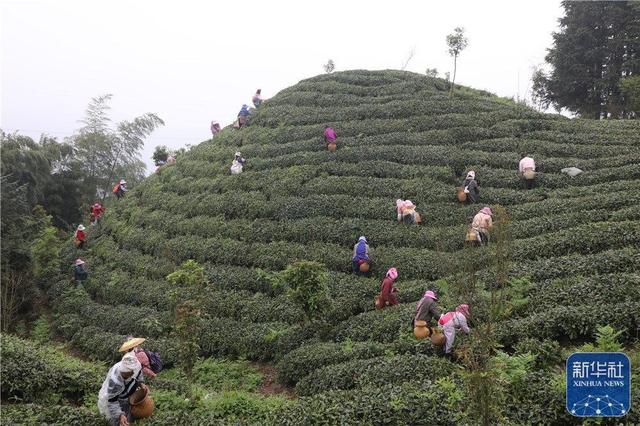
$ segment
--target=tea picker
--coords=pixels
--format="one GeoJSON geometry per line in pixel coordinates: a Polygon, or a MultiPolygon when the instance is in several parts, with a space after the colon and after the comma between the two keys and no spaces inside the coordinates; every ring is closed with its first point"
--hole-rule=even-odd
{"type": "Polygon", "coordinates": [[[465,179],[462,183],[462,186],[457,188],[457,195],[458,201],[462,203],[469,204],[476,203],[479,198],[479,185],[475,178],[475,171],[469,171],[465,179]]]}
{"type": "Polygon", "coordinates": [[[141,365],[144,376],[150,378],[154,378],[163,368],[163,363],[159,354],[142,348],[141,345],[147,340],[144,338],[135,338],[132,336],[128,336],[127,339],[120,348],[118,352],[133,352],[141,365]]]}
{"type": "Polygon", "coordinates": [[[370,256],[369,245],[367,244],[367,240],[365,236],[360,236],[357,242],[354,246],[353,250],[352,263],[352,268],[354,273],[362,275],[369,275],[370,267],[370,256]]]}
{"type": "Polygon", "coordinates": [[[375,302],[376,308],[381,309],[385,308],[386,306],[390,306],[397,305],[398,303],[396,296],[397,289],[394,286],[395,281],[398,277],[398,273],[396,268],[390,268],[387,272],[381,284],[381,291],[379,295],[375,298],[375,302]]]}
{"type": "Polygon", "coordinates": [[[96,225],[105,211],[105,208],[98,202],[97,202],[90,207],[91,221],[91,225],[96,225]]]}
{"type": "Polygon", "coordinates": [[[79,258],[75,260],[74,265],[74,280],[77,281],[83,281],[87,279],[88,277],[88,272],[84,269],[84,265],[86,263],[81,259],[79,258]]]}
{"type": "Polygon", "coordinates": [[[469,305],[465,304],[462,304],[457,307],[455,311],[449,312],[441,316],[438,322],[443,331],[444,336],[446,340],[444,357],[451,359],[452,357],[452,349],[456,334],[460,330],[467,334],[471,333],[467,323],[467,319],[469,316],[469,305]]]}
{"type": "Polygon", "coordinates": [[[263,101],[263,99],[261,95],[261,89],[257,89],[257,90],[253,97],[252,98],[252,103],[254,104],[255,108],[258,108],[263,101]]]}
{"type": "Polygon", "coordinates": [[[337,147],[337,135],[335,131],[331,126],[325,125],[325,129],[323,134],[325,143],[327,144],[327,149],[330,151],[336,151],[337,147]]]}
{"type": "Polygon", "coordinates": [[[432,335],[433,333],[433,329],[429,323],[434,319],[439,319],[441,315],[436,305],[437,297],[434,291],[427,290],[417,304],[415,317],[413,321],[414,335],[419,339],[423,339],[432,335]]]}
{"type": "Polygon", "coordinates": [[[415,204],[410,200],[397,199],[396,202],[397,221],[407,225],[416,224],[420,224],[422,221],[420,214],[415,210],[416,208],[415,204]]]}
{"type": "Polygon", "coordinates": [[[247,121],[250,114],[250,112],[247,105],[243,104],[238,114],[236,124],[235,122],[234,126],[236,129],[240,129],[247,121]]]}
{"type": "Polygon", "coordinates": [[[79,224],[75,232],[74,233],[74,239],[76,247],[80,249],[84,248],[85,243],[86,239],[86,233],[84,232],[86,228],[81,224],[79,224]]]}
{"type": "Polygon", "coordinates": [[[239,151],[235,153],[230,170],[232,174],[238,174],[242,173],[244,164],[246,163],[246,159],[243,157],[239,151]]]}
{"type": "Polygon", "coordinates": [[[221,131],[221,127],[219,123],[215,120],[214,119],[211,123],[210,129],[212,134],[213,137],[221,131]]]}
{"type": "Polygon", "coordinates": [[[132,418],[130,398],[138,389],[142,384],[144,377],[142,373],[142,366],[135,355],[132,351],[127,353],[123,356],[122,360],[111,367],[103,383],[98,396],[98,404],[99,412],[109,421],[112,426],[128,426],[132,418]]]}
{"type": "Polygon", "coordinates": [[[492,216],[494,216],[490,207],[483,207],[474,217],[472,221],[471,226],[467,232],[465,240],[475,245],[486,245],[489,241],[489,233],[493,225],[492,216]]]}
{"type": "Polygon", "coordinates": [[[519,173],[523,179],[525,184],[526,189],[532,189],[534,185],[535,177],[535,162],[533,158],[529,157],[527,153],[521,153],[521,159],[519,163],[519,173]]]}
{"type": "Polygon", "coordinates": [[[127,191],[126,185],[126,181],[122,178],[113,188],[112,192],[116,195],[117,199],[124,197],[124,196],[127,191]]]}

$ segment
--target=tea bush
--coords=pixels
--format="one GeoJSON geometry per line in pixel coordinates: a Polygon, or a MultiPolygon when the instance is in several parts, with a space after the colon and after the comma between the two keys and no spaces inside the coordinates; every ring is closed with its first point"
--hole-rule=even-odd
{"type": "Polygon", "coordinates": [[[279,381],[286,384],[295,384],[301,379],[317,369],[333,364],[337,364],[354,359],[365,359],[383,355],[386,349],[384,345],[372,342],[355,342],[350,344],[325,342],[300,347],[286,354],[279,362],[277,366],[279,381]]]}
{"type": "Polygon", "coordinates": [[[108,426],[109,424],[104,417],[95,412],[82,407],[75,407],[67,405],[25,404],[3,404],[0,414],[0,419],[3,424],[10,425],[66,425],[89,426],[108,426]]]}
{"type": "MultiPolygon", "coordinates": [[[[157,378],[159,410],[147,424],[465,424],[473,422],[458,397],[466,397],[463,377],[449,362],[432,356],[440,351],[427,340],[415,341],[410,329],[417,301],[426,289],[437,290],[443,312],[463,301],[460,295],[474,269],[474,285],[484,298],[498,275],[491,263],[491,247],[465,250],[463,239],[468,223],[483,205],[503,205],[511,220],[507,276],[526,277],[531,286],[509,295],[523,302],[496,324],[497,341],[510,353],[536,355],[536,369],[523,386],[503,389],[507,403],[502,414],[505,424],[573,424],[563,409],[554,371],[561,363],[559,346],[593,339],[596,326],[609,325],[621,330],[623,343],[632,341],[639,319],[640,221],[638,183],[640,179],[640,124],[635,120],[592,121],[545,114],[488,93],[458,86],[452,98],[446,81],[399,71],[348,71],[310,78],[264,102],[241,130],[227,129],[179,156],[177,163],[146,179],[105,213],[100,229],[92,229],[84,256],[91,278],[77,287],[61,278],[48,287],[57,331],[88,357],[112,362],[126,333],[149,337],[148,347],[159,351],[168,366],[177,362],[177,343],[172,334],[168,296],[175,287],[164,278],[190,258],[201,264],[211,285],[203,297],[203,330],[197,335],[201,357],[215,356],[276,362],[280,382],[297,386],[301,398],[287,404],[246,394],[197,393],[186,404],[183,397],[194,390],[169,374],[157,378]],[[269,277],[299,260],[320,262],[328,268],[328,306],[323,319],[314,324],[302,323],[303,312],[288,302],[281,289],[272,288],[269,277]],[[376,312],[372,303],[386,269],[397,267],[399,305],[376,312]],[[352,248],[360,235],[368,237],[372,259],[371,278],[351,274],[352,248]],[[477,205],[459,205],[454,194],[469,169],[477,172],[481,199],[477,205]],[[516,171],[520,151],[527,151],[537,160],[536,188],[525,192],[516,171]],[[396,224],[395,199],[413,199],[425,222],[420,227],[396,224]],[[321,139],[326,123],[338,132],[338,151],[328,152],[321,139]],[[249,160],[242,175],[230,175],[228,167],[237,149],[249,160]],[[571,179],[559,170],[574,165],[585,172],[571,179]]],[[[67,262],[72,263],[73,250],[62,250],[67,262]]],[[[473,321],[483,321],[484,310],[479,308],[473,321]]],[[[456,339],[456,351],[468,340],[456,339]]]]}
{"type": "Polygon", "coordinates": [[[440,391],[437,386],[425,384],[404,383],[400,385],[368,386],[357,390],[339,391],[331,391],[312,396],[299,398],[296,402],[275,413],[271,420],[271,424],[288,425],[331,424],[361,424],[418,425],[450,425],[456,414],[448,410],[441,402],[445,397],[444,392],[440,391]]]}
{"type": "Polygon", "coordinates": [[[302,379],[296,386],[296,393],[304,397],[331,390],[345,390],[374,385],[382,386],[386,384],[399,384],[412,381],[433,382],[438,378],[450,375],[454,370],[454,364],[444,359],[421,355],[400,355],[392,357],[379,357],[362,360],[357,359],[318,369],[302,379]]]}
{"type": "Polygon", "coordinates": [[[96,392],[107,370],[106,366],[81,361],[64,354],[61,350],[47,346],[38,346],[29,341],[9,335],[0,335],[2,361],[0,369],[2,374],[2,399],[14,399],[23,401],[56,404],[62,400],[81,401],[86,394],[96,392]]]}

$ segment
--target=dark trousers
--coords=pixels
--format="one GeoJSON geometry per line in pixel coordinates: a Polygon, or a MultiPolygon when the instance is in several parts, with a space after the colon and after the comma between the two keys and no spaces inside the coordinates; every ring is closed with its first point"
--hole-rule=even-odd
{"type": "Polygon", "coordinates": [[[527,190],[534,189],[535,179],[523,179],[524,181],[524,185],[527,190]]]}
{"type": "Polygon", "coordinates": [[[488,233],[481,231],[479,233],[482,245],[487,245],[489,241],[489,238],[488,233]]]}
{"type": "Polygon", "coordinates": [[[414,224],[415,220],[415,216],[411,214],[404,214],[402,218],[404,224],[406,225],[410,225],[414,224]]]}

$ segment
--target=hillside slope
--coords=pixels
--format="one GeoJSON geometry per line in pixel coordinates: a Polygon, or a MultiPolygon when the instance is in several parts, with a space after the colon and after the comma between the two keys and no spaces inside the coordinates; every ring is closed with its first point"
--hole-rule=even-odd
{"type": "MultiPolygon", "coordinates": [[[[210,319],[201,338],[202,356],[228,356],[277,362],[281,381],[298,385],[298,395],[327,395],[302,400],[278,422],[309,423],[318,415],[348,421],[371,421],[367,413],[373,402],[390,393],[407,402],[428,391],[437,400],[439,391],[428,386],[455,368],[451,363],[434,357],[430,344],[411,342],[409,325],[418,299],[427,286],[440,290],[442,309],[452,309],[462,300],[450,289],[470,260],[462,244],[468,220],[484,205],[503,204],[512,221],[510,277],[527,278],[531,284],[512,289],[520,300],[498,327],[498,340],[510,350],[527,337],[572,344],[592,338],[596,326],[606,323],[624,331],[623,338],[633,339],[640,316],[640,192],[633,189],[640,184],[640,121],[588,121],[543,114],[486,93],[461,87],[451,99],[444,81],[401,71],[351,71],[313,77],[285,90],[263,104],[241,131],[226,128],[212,140],[203,142],[147,180],[109,210],[99,231],[91,233],[86,258],[92,276],[82,289],[55,288],[57,328],[84,353],[108,361],[126,334],[149,336],[151,346],[160,349],[169,363],[175,362],[175,342],[169,337],[171,318],[165,303],[170,284],[163,279],[188,258],[204,264],[214,288],[205,307],[210,319]],[[301,323],[301,312],[270,287],[259,270],[277,271],[299,259],[322,261],[331,272],[332,314],[329,326],[321,330],[301,323]],[[372,302],[384,272],[391,265],[399,269],[399,306],[375,312],[372,302]],[[360,235],[366,235],[373,250],[373,278],[362,278],[350,274],[351,249],[360,235]],[[454,189],[469,169],[475,170],[481,186],[480,205],[464,206],[456,202],[454,189]],[[413,199],[426,220],[423,226],[407,227],[395,223],[394,203],[397,198],[413,199]],[[536,160],[538,170],[537,189],[523,191],[516,174],[520,151],[528,151],[536,160]],[[330,124],[338,131],[338,152],[327,152],[321,139],[324,124],[330,124]],[[242,175],[231,176],[228,168],[237,149],[249,160],[242,175]],[[586,171],[574,179],[559,172],[561,168],[575,166],[586,171]],[[442,375],[415,380],[436,363],[442,375]]],[[[522,409],[537,413],[527,421],[518,410],[511,414],[513,421],[568,422],[562,404],[550,411],[540,399],[522,409]]],[[[472,251],[480,285],[494,282],[495,272],[489,265],[489,250],[472,251]]],[[[445,414],[416,407],[401,411],[400,423],[437,422],[445,414]]],[[[534,393],[547,394],[544,376],[530,382],[534,393]]],[[[391,405],[380,409],[391,414],[396,409],[391,405]]]]}

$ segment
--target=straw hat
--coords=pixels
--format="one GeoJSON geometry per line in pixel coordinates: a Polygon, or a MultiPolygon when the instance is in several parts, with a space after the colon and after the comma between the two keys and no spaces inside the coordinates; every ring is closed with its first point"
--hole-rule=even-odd
{"type": "Polygon", "coordinates": [[[144,338],[133,338],[128,340],[120,347],[118,351],[121,352],[126,352],[138,346],[147,340],[144,338]]]}

